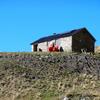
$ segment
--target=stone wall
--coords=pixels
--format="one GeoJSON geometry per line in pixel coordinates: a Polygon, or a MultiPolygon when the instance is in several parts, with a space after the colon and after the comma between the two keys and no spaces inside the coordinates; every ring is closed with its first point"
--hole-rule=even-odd
{"type": "Polygon", "coordinates": [[[39,43],[37,49],[39,51],[41,51],[45,52],[49,49],[47,48],[48,46],[47,42],[42,42],[44,43],[39,43]]]}
{"type": "MultiPolygon", "coordinates": [[[[72,36],[69,37],[61,38],[58,39],[45,42],[39,43],[37,47],[37,51],[41,51],[46,52],[48,51],[48,47],[49,47],[51,43],[55,43],[56,44],[60,47],[62,47],[63,51],[71,52],[72,50],[72,36]]],[[[34,52],[34,48],[33,50],[34,46],[32,46],[32,49],[34,52]]]]}
{"type": "Polygon", "coordinates": [[[57,40],[57,44],[58,43],[60,47],[62,47],[64,51],[71,52],[72,50],[72,36],[69,37],[61,38],[57,40]]]}
{"type": "MultiPolygon", "coordinates": [[[[0,61],[2,62],[4,61],[13,62],[11,61],[15,62],[11,64],[16,64],[17,62],[18,66],[19,66],[31,68],[34,68],[34,71],[36,67],[38,69],[43,68],[45,69],[46,67],[46,70],[42,72],[48,71],[49,73],[50,69],[50,65],[51,67],[54,63],[54,65],[57,66],[57,71],[60,72],[58,71],[63,71],[68,70],[68,71],[73,73],[74,72],[81,73],[90,74],[98,76],[99,75],[100,77],[100,55],[96,56],[97,55],[81,54],[73,54],[67,53],[69,54],[62,52],[64,53],[31,53],[33,54],[29,53],[0,53],[0,61]]],[[[5,65],[5,67],[9,66],[9,64],[5,65]]],[[[53,70],[52,68],[51,70],[53,70]]],[[[12,69],[12,66],[11,67],[12,69]]],[[[55,70],[55,67],[54,68],[55,70]]]]}
{"type": "Polygon", "coordinates": [[[34,51],[34,45],[31,45],[31,49],[33,53],[34,51]]]}

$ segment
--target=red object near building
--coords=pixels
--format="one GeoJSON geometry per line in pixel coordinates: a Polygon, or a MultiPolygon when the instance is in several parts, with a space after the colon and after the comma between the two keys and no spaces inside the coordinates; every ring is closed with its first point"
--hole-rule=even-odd
{"type": "Polygon", "coordinates": [[[59,46],[57,45],[55,45],[55,50],[58,51],[59,51],[59,46]]]}
{"type": "Polygon", "coordinates": [[[58,52],[59,50],[59,46],[57,45],[53,46],[55,45],[50,45],[49,49],[48,47],[49,52],[58,52]]]}
{"type": "Polygon", "coordinates": [[[59,51],[58,47],[54,46],[53,48],[53,52],[58,52],[59,51]]]}
{"type": "Polygon", "coordinates": [[[48,49],[50,53],[51,52],[53,51],[53,47],[49,47],[48,49]]]}

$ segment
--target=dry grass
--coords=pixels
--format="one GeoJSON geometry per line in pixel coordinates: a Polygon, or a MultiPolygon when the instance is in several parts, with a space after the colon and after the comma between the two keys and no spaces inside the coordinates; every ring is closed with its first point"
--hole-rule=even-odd
{"type": "Polygon", "coordinates": [[[86,100],[100,100],[100,81],[97,75],[99,74],[94,73],[97,67],[96,67],[95,63],[99,65],[100,63],[99,54],[94,55],[96,56],[86,55],[81,54],[79,55],[75,54],[59,53],[0,53],[0,100],[62,100],[64,96],[66,96],[72,100],[80,100],[80,98],[86,98],[86,100]],[[86,74],[83,70],[84,70],[88,71],[87,72],[86,74]]]}

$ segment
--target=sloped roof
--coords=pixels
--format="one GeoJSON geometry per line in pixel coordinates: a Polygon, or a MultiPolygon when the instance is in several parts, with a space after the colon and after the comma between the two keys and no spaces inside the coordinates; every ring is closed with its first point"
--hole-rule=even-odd
{"type": "Polygon", "coordinates": [[[49,41],[60,38],[67,37],[71,36],[78,33],[82,30],[86,30],[90,36],[95,42],[97,40],[90,34],[86,28],[81,28],[79,29],[72,30],[69,32],[67,32],[56,34],[49,36],[43,37],[31,43],[31,45],[41,43],[47,41],[49,41]]]}

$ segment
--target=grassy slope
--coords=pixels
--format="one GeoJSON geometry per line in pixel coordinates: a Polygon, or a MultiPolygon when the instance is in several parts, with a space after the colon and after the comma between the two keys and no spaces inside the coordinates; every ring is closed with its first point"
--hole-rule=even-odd
{"type": "Polygon", "coordinates": [[[100,81],[98,78],[98,74],[94,73],[97,67],[96,66],[95,64],[99,64],[97,66],[99,66],[100,64],[100,60],[99,55],[96,55],[96,57],[88,55],[81,55],[73,54],[75,55],[69,54],[71,55],[64,53],[51,53],[53,54],[47,53],[0,53],[0,100],[61,100],[65,96],[69,97],[72,100],[78,100],[82,97],[84,97],[88,100],[100,100],[100,81]],[[84,69],[80,67],[83,65],[84,69]],[[97,60],[97,63],[93,63],[96,62],[97,60]]]}

